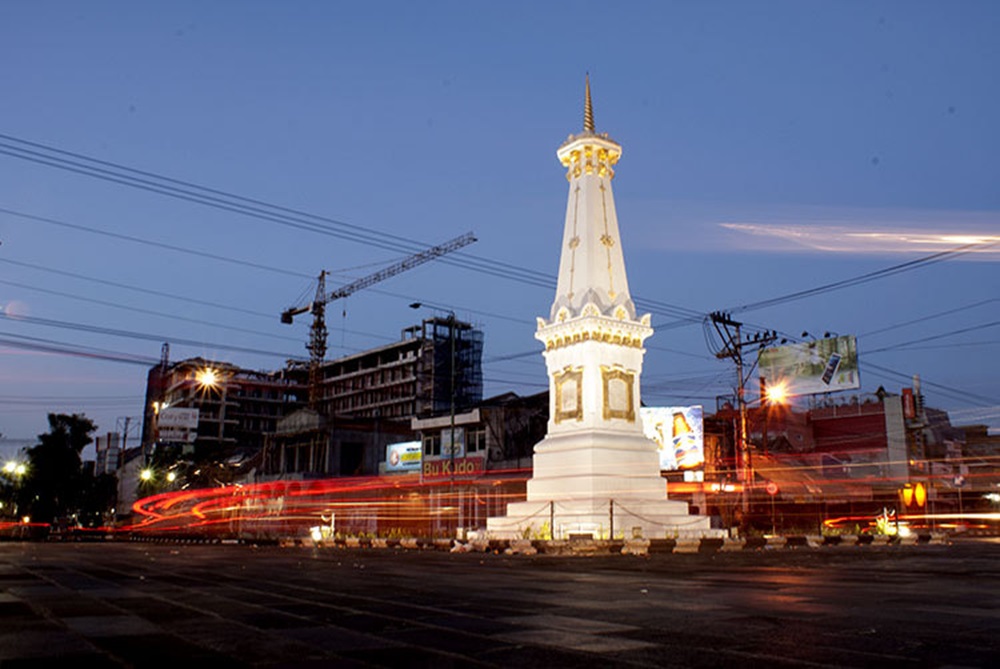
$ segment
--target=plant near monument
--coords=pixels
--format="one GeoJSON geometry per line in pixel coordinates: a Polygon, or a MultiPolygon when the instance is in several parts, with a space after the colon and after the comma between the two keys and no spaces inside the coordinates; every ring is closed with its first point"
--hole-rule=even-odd
{"type": "Polygon", "coordinates": [[[538,529],[533,523],[520,528],[520,533],[523,540],[539,541],[540,540],[552,540],[553,537],[551,528],[549,523],[546,520],[538,529]]]}
{"type": "Polygon", "coordinates": [[[875,517],[874,533],[882,535],[895,536],[899,533],[900,528],[900,524],[897,518],[895,509],[884,509],[882,513],[875,517]]]}

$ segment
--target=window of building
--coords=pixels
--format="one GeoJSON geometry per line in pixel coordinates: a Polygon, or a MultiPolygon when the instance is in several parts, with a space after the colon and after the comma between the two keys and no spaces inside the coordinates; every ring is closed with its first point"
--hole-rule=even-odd
{"type": "Polygon", "coordinates": [[[423,437],[423,452],[425,456],[441,456],[441,441],[440,434],[434,434],[432,435],[427,435],[423,437]]]}
{"type": "Polygon", "coordinates": [[[466,435],[466,445],[467,453],[471,454],[476,453],[481,453],[486,451],[486,433],[485,428],[472,428],[467,430],[466,435]]]}

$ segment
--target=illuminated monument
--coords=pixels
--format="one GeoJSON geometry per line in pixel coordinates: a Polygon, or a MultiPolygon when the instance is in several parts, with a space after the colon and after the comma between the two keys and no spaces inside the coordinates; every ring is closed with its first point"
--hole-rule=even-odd
{"type": "Polygon", "coordinates": [[[649,314],[638,316],[629,292],[611,184],[622,147],[603,133],[595,132],[588,77],[586,87],[583,132],[569,137],[556,154],[566,168],[569,191],[556,295],[547,320],[539,317],[536,338],[544,343],[550,395],[547,436],[534,447],[533,474],[527,485],[527,501],[508,504],[506,516],[488,519],[488,533],[499,537],[591,535],[596,538],[631,537],[699,536],[711,533],[708,517],[689,515],[687,503],[667,500],[665,480],[660,476],[657,445],[644,436],[640,416],[640,379],[645,339],[652,334],[649,314]]]}

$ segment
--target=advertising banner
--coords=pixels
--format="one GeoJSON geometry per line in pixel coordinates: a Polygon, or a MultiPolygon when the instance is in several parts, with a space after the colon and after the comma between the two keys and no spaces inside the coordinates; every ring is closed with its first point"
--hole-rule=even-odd
{"type": "Polygon", "coordinates": [[[160,411],[157,417],[157,437],[159,441],[164,442],[191,444],[197,439],[197,430],[199,418],[199,410],[195,408],[169,408],[160,411]]]}
{"type": "Polygon", "coordinates": [[[386,461],[385,472],[415,472],[420,470],[422,462],[422,451],[421,442],[417,441],[411,441],[391,444],[386,445],[386,461]]]}
{"type": "Polygon", "coordinates": [[[194,443],[198,435],[197,430],[185,428],[162,428],[158,430],[158,440],[162,442],[179,443],[194,443]]]}
{"type": "Polygon", "coordinates": [[[860,388],[856,337],[852,336],[838,336],[818,340],[764,349],[760,354],[759,362],[760,376],[771,386],[784,384],[787,396],[795,396],[826,393],[860,388]]]}
{"type": "Polygon", "coordinates": [[[199,409],[195,408],[167,408],[159,412],[158,417],[158,425],[161,429],[168,428],[182,428],[193,429],[197,428],[199,419],[199,409]]]}
{"type": "Polygon", "coordinates": [[[698,405],[685,407],[641,407],[640,411],[644,432],[647,437],[658,444],[661,470],[688,470],[700,467],[704,465],[703,406],[698,405]]]}
{"type": "Polygon", "coordinates": [[[450,426],[441,429],[441,453],[442,457],[448,457],[461,458],[465,456],[465,450],[464,427],[459,427],[451,428],[450,426]],[[452,434],[454,434],[454,443],[452,443],[452,434]]]}

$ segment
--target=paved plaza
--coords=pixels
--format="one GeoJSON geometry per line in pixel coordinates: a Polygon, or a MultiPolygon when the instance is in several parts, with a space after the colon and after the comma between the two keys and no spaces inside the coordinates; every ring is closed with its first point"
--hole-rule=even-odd
{"type": "Polygon", "coordinates": [[[757,550],[737,552],[572,557],[412,550],[109,542],[0,543],[0,667],[84,666],[89,667],[577,667],[994,667],[1000,657],[1000,539],[979,539],[940,545],[757,550]]]}

